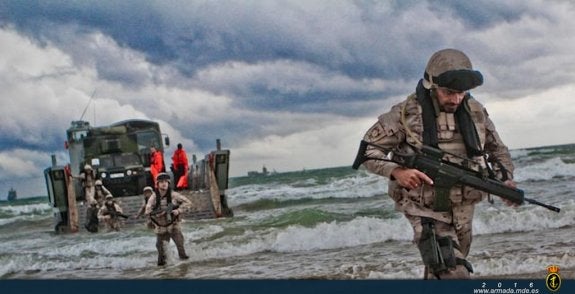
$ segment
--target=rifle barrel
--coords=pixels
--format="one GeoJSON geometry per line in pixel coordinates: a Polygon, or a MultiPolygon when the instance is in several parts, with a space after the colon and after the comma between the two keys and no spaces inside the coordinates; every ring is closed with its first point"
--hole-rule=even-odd
{"type": "Polygon", "coordinates": [[[553,211],[557,212],[558,213],[560,212],[560,208],[547,204],[543,203],[533,199],[527,198],[525,198],[525,201],[529,203],[541,206],[553,211]]]}

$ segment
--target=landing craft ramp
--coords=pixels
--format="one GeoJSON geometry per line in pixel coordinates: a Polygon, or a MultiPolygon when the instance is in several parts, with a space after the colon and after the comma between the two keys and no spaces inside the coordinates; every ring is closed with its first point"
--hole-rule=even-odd
{"type": "MultiPolygon", "coordinates": [[[[187,197],[192,203],[191,209],[182,215],[185,220],[189,220],[212,219],[217,217],[211,197],[210,191],[177,191],[181,194],[187,197]]],[[[116,203],[118,203],[122,209],[124,214],[131,217],[127,219],[120,218],[123,226],[130,226],[136,224],[143,224],[148,219],[144,216],[137,219],[133,217],[138,213],[144,202],[144,198],[143,195],[138,195],[134,196],[127,196],[115,198],[116,203]]],[[[87,206],[83,201],[77,204],[76,207],[79,213],[80,232],[82,231],[86,222],[86,212],[87,206]]],[[[100,224],[100,230],[104,227],[100,224]]]]}

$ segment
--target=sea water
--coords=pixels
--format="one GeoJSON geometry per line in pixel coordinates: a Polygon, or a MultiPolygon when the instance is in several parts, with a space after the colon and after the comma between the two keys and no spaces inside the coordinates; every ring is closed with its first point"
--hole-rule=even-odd
{"type": "MultiPolygon", "coordinates": [[[[412,230],[405,218],[394,210],[393,203],[387,195],[387,180],[364,170],[355,171],[348,166],[274,174],[263,177],[248,177],[232,178],[227,192],[229,205],[236,215],[232,218],[192,221],[185,221],[182,226],[189,260],[179,261],[173,242],[169,245],[167,266],[156,267],[155,235],[142,224],[125,228],[119,232],[102,232],[95,234],[84,231],[74,234],[55,234],[53,230],[52,209],[45,198],[20,200],[0,203],[0,278],[6,279],[317,279],[419,279],[424,275],[419,253],[412,243],[412,230]]],[[[516,208],[506,206],[496,196],[494,205],[485,201],[477,205],[473,225],[474,239],[468,260],[474,265],[474,277],[522,277],[544,272],[548,265],[555,264],[564,269],[575,269],[575,144],[512,151],[516,167],[515,179],[529,198],[560,207],[562,212],[556,213],[535,205],[526,204],[516,208]]]]}

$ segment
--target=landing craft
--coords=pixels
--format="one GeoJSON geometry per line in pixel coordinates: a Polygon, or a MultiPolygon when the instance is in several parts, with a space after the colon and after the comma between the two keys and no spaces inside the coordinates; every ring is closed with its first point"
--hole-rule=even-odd
{"type": "MultiPolygon", "coordinates": [[[[87,121],[73,121],[67,132],[67,140],[65,145],[68,151],[70,162],[67,166],[58,166],[53,155],[52,166],[44,171],[48,193],[49,201],[54,210],[54,225],[56,232],[78,232],[83,226],[87,205],[80,180],[71,176],[78,176],[86,163],[93,168],[95,175],[112,194],[127,215],[135,215],[144,202],[142,191],[145,186],[152,186],[153,181],[150,172],[150,147],[154,147],[164,154],[164,146],[169,146],[169,137],[162,134],[158,123],[146,120],[126,120],[106,126],[92,127],[87,121]]],[[[234,215],[227,205],[225,191],[228,187],[228,177],[230,150],[222,150],[218,139],[216,150],[209,153],[199,162],[195,162],[189,167],[188,180],[190,189],[181,192],[191,200],[194,205],[185,217],[191,219],[213,218],[234,215]]],[[[143,222],[143,219],[127,219],[126,224],[143,222]]]]}

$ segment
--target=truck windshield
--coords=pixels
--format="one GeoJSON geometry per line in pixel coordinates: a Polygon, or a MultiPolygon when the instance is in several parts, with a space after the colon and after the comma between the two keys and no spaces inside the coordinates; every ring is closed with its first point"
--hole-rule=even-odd
{"type": "Polygon", "coordinates": [[[139,132],[135,135],[137,136],[138,150],[141,153],[148,151],[151,146],[161,149],[162,144],[161,143],[161,137],[158,132],[150,130],[151,131],[145,131],[139,132]]]}
{"type": "Polygon", "coordinates": [[[113,155],[100,157],[100,166],[106,168],[118,167],[122,167],[134,165],[140,165],[142,164],[138,155],[131,153],[126,153],[124,154],[115,154],[113,155]]]}
{"type": "Polygon", "coordinates": [[[116,166],[124,166],[137,165],[141,165],[140,159],[139,158],[137,154],[121,154],[119,155],[115,155],[114,157],[114,161],[116,166]]]}

